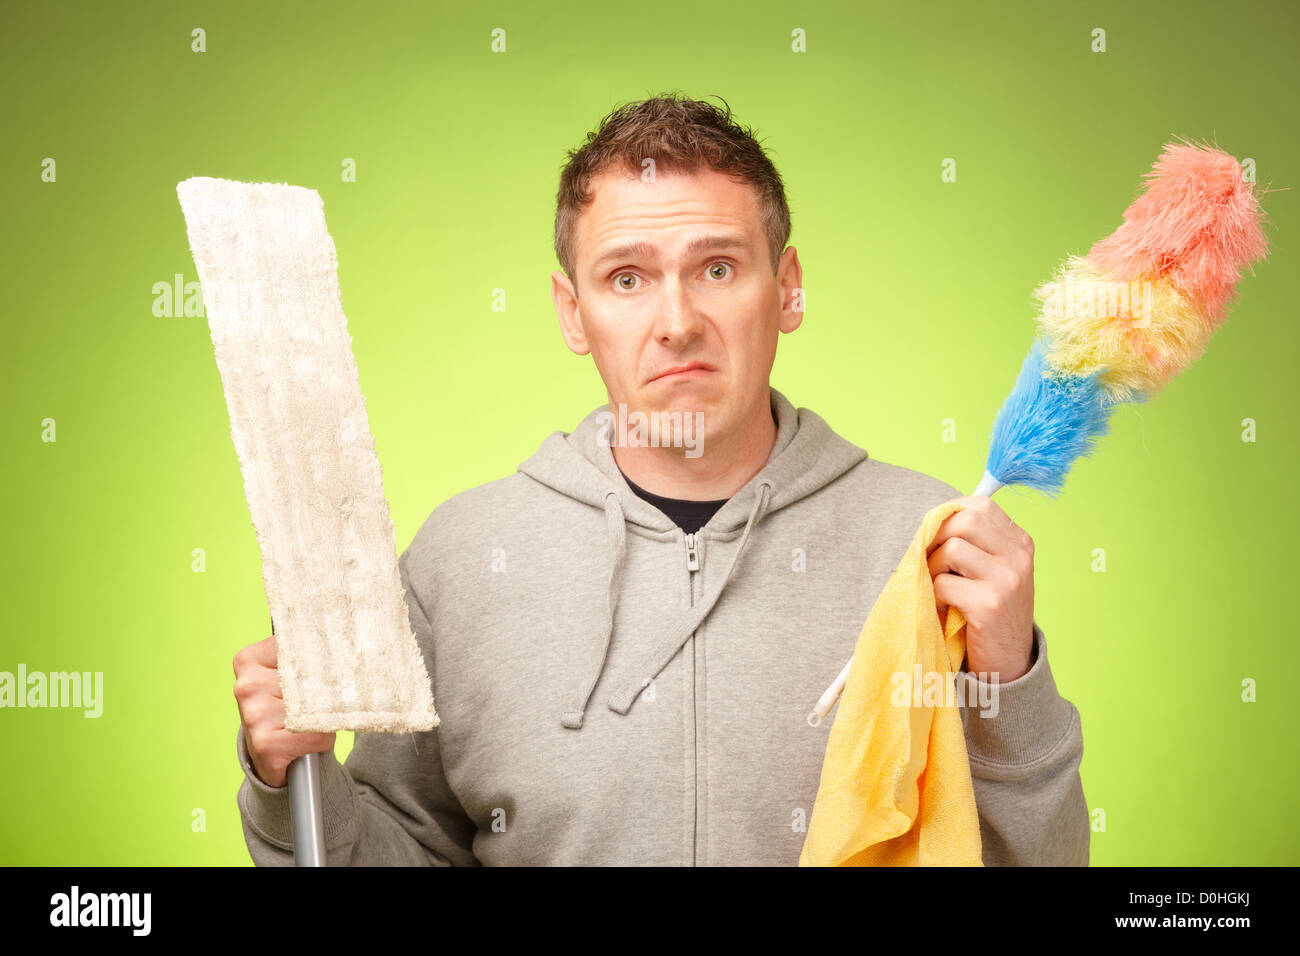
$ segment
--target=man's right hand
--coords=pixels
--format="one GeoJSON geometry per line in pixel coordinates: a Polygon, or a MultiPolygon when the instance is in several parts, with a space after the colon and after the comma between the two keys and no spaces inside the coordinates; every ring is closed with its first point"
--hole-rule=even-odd
{"type": "Polygon", "coordinates": [[[336,733],[300,733],[287,731],[284,726],[285,707],[281,691],[277,663],[276,639],[274,635],[243,648],[233,658],[233,667],[236,678],[234,692],[244,729],[245,743],[256,774],[267,785],[274,788],[286,786],[288,765],[295,759],[306,754],[331,751],[335,743],[336,733]]]}

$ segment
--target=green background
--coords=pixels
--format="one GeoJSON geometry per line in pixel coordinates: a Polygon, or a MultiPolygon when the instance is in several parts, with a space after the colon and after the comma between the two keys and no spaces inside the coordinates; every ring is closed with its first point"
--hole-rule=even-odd
{"type": "Polygon", "coordinates": [[[1296,459],[1297,239],[1297,6],[1291,3],[1028,4],[747,4],[7,3],[0,15],[3,313],[3,644],[0,669],[103,671],[104,714],[92,721],[76,709],[0,710],[0,864],[247,864],[237,808],[232,654],[270,632],[260,566],[205,318],[154,315],[154,283],[197,279],[174,186],[192,175],[300,184],[320,190],[339,257],[342,295],[401,551],[434,506],[461,490],[511,473],[552,430],[569,430],[605,397],[593,364],[563,347],[550,298],[554,198],[564,157],[614,105],[667,90],[724,97],[769,150],[786,183],[809,304],[803,327],[781,341],[772,383],[877,458],[933,474],[969,491],[981,475],[989,427],[1034,335],[1032,289],[1064,258],[1112,231],[1162,144],[1178,135],[1208,139],[1257,165],[1273,248],[1203,357],[1149,406],[1121,406],[1096,455],[1078,463],[1058,500],[1007,488],[995,499],[1037,542],[1035,615],[1047,636],[1056,683],[1083,715],[1085,797],[1106,816],[1091,846],[1093,864],[1295,864],[1300,858],[1295,812],[1297,712],[1288,695],[1296,459]],[[943,158],[957,159],[957,182],[940,182],[943,158]],[[490,52],[494,27],[507,30],[506,53],[490,52]],[[41,441],[42,419],[57,420],[57,443],[41,441]],[[206,53],[191,52],[192,28],[206,29],[206,53]],[[57,160],[57,182],[41,182],[43,158],[57,160]],[[793,29],[806,30],[807,53],[791,52],[793,29]],[[1095,27],[1106,29],[1107,52],[1090,51],[1095,27]],[[1241,701],[1243,679],[1257,681],[1257,702],[1241,701]],[[1256,420],[1257,442],[1242,441],[1242,419],[1256,420]],[[346,157],[356,160],[357,182],[340,181],[346,157]],[[491,311],[495,288],[507,290],[507,311],[491,311]],[[193,548],[206,550],[206,572],[191,570],[193,548]],[[1092,571],[1095,548],[1106,549],[1106,573],[1092,571]],[[957,441],[943,442],[943,420],[954,419],[957,441]]]}

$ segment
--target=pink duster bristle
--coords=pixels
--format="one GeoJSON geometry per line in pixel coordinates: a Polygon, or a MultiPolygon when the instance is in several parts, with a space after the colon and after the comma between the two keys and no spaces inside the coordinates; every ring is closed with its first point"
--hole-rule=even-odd
{"type": "Polygon", "coordinates": [[[1201,305],[1210,332],[1222,322],[1243,266],[1267,254],[1267,243],[1261,227],[1263,214],[1253,190],[1255,184],[1244,179],[1241,165],[1230,154],[1206,144],[1197,145],[1183,141],[1185,145],[1167,144],[1149,173],[1142,193],[1124,213],[1124,222],[1112,235],[1097,242],[1087,255],[1094,266],[1119,280],[1168,278],[1201,305]]]}

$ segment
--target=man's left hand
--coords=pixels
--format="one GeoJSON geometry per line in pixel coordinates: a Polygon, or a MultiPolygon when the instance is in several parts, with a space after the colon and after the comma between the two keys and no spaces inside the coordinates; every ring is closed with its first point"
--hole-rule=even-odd
{"type": "Polygon", "coordinates": [[[967,620],[966,668],[988,682],[1006,682],[1022,676],[1031,666],[1033,646],[1033,539],[1019,527],[989,497],[965,496],[957,499],[965,507],[946,518],[927,553],[936,599],[936,608],[942,620],[948,605],[957,607],[967,620]]]}

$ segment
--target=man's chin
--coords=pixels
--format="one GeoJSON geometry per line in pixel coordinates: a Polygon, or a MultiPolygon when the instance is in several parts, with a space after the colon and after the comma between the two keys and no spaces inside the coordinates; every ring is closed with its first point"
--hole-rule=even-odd
{"type": "Polygon", "coordinates": [[[637,431],[645,443],[656,446],[689,449],[692,457],[698,457],[707,445],[708,432],[720,422],[725,398],[712,389],[676,388],[658,393],[650,386],[636,400],[627,402],[621,408],[617,402],[610,407],[618,423],[630,433],[637,431]]]}
{"type": "MultiPolygon", "coordinates": [[[[641,408],[648,413],[656,413],[662,416],[677,414],[698,416],[702,414],[706,422],[716,416],[724,406],[722,396],[717,396],[682,392],[672,396],[657,396],[641,408]]],[[[629,406],[629,414],[633,407],[629,406]]]]}

